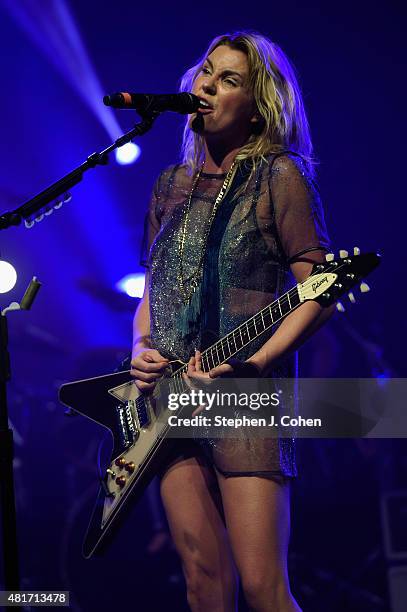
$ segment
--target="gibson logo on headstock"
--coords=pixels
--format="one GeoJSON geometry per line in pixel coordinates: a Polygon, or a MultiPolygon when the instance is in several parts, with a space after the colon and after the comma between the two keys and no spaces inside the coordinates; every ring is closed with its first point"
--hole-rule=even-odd
{"type": "Polygon", "coordinates": [[[318,288],[323,284],[328,282],[328,277],[326,276],[320,280],[314,283],[312,283],[312,290],[316,293],[318,288]]]}

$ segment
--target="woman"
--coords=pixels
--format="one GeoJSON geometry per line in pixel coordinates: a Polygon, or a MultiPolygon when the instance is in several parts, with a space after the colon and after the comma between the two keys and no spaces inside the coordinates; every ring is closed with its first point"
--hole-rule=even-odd
{"type": "MultiPolygon", "coordinates": [[[[203,333],[209,319],[220,338],[264,307],[289,286],[291,272],[299,283],[310,274],[313,263],[323,261],[328,242],[319,199],[312,178],[312,146],[300,92],[293,70],[283,52],[267,38],[252,32],[239,32],[214,39],[200,62],[185,74],[181,87],[200,97],[204,107],[188,118],[183,141],[183,163],[165,170],[157,181],[147,217],[146,236],[148,276],[145,293],[135,315],[132,373],[141,392],[150,393],[172,357],[188,361],[188,377],[192,386],[220,376],[295,376],[294,350],[331,314],[314,302],[306,302],[285,319],[271,337],[264,334],[237,354],[236,359],[210,370],[202,362],[203,333]],[[213,241],[214,229],[223,213],[224,225],[218,241],[213,241]]],[[[227,444],[220,441],[203,448],[196,442],[179,441],[176,452],[161,471],[161,493],[173,539],[181,557],[191,610],[235,611],[238,572],[249,609],[257,611],[290,612],[301,610],[290,591],[287,573],[287,552],[289,536],[289,480],[296,475],[293,440],[247,441],[229,454],[227,444]]]]}

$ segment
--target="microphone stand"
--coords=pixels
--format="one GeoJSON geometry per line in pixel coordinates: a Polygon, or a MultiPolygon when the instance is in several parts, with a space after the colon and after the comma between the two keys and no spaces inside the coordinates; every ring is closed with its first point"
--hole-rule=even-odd
{"type": "MultiPolygon", "coordinates": [[[[13,302],[0,313],[0,509],[2,529],[4,571],[4,585],[6,591],[18,591],[20,586],[19,573],[15,499],[13,466],[14,448],[13,432],[8,423],[7,394],[6,386],[11,377],[10,360],[8,349],[8,329],[6,313],[10,311],[30,309],[32,304],[41,285],[34,276],[31,281],[20,303],[13,302]]],[[[19,606],[13,605],[13,610],[22,608],[19,606]]],[[[6,606],[6,610],[11,610],[12,606],[6,606]]]]}
{"type": "MultiPolygon", "coordinates": [[[[160,112],[152,112],[150,113],[141,115],[142,121],[134,126],[133,129],[123,135],[103,151],[92,153],[82,164],[13,211],[3,213],[0,217],[0,230],[15,226],[20,225],[23,219],[28,220],[32,218],[34,214],[43,209],[45,213],[52,212],[53,208],[59,208],[63,203],[72,198],[67,191],[82,180],[84,172],[99,165],[106,165],[108,162],[108,155],[114,150],[129,142],[134,138],[142,135],[151,129],[155,120],[159,116],[160,112]],[[48,206],[51,202],[55,202],[52,206],[48,206]]],[[[25,222],[27,227],[31,227],[30,223],[25,222]]]]}
{"type": "MultiPolygon", "coordinates": [[[[30,308],[41,285],[34,276],[20,303],[14,302],[0,312],[0,512],[2,527],[2,533],[4,568],[4,586],[6,591],[18,591],[20,586],[14,485],[13,464],[14,445],[13,432],[8,423],[7,392],[7,383],[11,377],[10,358],[8,350],[8,330],[6,312],[30,308]]],[[[33,218],[36,212],[42,211],[49,214],[53,208],[59,208],[63,201],[68,201],[71,196],[66,191],[82,180],[84,172],[99,165],[107,165],[109,153],[150,130],[159,112],[140,115],[143,120],[100,153],[95,152],[89,156],[85,162],[13,211],[3,213],[0,217],[0,230],[21,224],[22,220],[26,220],[26,227],[32,227],[27,221],[33,218]],[[55,203],[48,207],[51,202],[55,203]]],[[[21,610],[20,606],[14,604],[12,607],[6,605],[6,610],[21,610]]]]}

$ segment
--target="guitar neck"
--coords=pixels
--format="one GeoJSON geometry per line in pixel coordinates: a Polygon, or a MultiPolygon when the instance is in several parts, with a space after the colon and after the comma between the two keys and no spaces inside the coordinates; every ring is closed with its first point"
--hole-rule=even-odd
{"type": "Polygon", "coordinates": [[[299,292],[297,286],[295,286],[238,327],[211,346],[202,353],[202,369],[206,372],[215,367],[221,364],[239,352],[243,347],[247,346],[267,330],[280,321],[297,307],[301,302],[299,292]]]}
{"type": "MultiPolygon", "coordinates": [[[[252,342],[263,333],[281,320],[300,305],[301,301],[298,288],[298,284],[280,297],[264,308],[255,315],[211,346],[202,352],[202,369],[205,372],[220,365],[236,354],[244,347],[252,342]]],[[[171,389],[179,393],[189,390],[181,375],[188,369],[185,364],[173,374],[170,380],[171,389]]]]}

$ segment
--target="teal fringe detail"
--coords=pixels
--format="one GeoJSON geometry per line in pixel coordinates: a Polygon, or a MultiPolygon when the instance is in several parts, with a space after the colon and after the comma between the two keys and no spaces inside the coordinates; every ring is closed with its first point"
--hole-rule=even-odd
{"type": "Polygon", "coordinates": [[[201,313],[201,285],[200,283],[192,295],[188,303],[184,305],[179,316],[179,328],[182,335],[187,342],[189,344],[197,339],[200,333],[201,313]]]}

